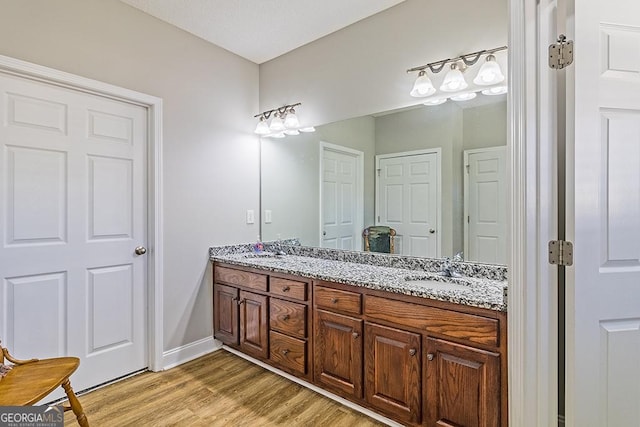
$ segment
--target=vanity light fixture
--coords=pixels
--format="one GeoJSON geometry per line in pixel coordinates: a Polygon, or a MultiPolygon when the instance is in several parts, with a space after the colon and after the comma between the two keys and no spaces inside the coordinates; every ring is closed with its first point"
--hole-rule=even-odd
{"type": "Polygon", "coordinates": [[[259,119],[254,132],[259,135],[266,137],[283,138],[287,135],[298,135],[302,132],[314,132],[316,128],[310,127],[301,127],[298,117],[294,108],[300,106],[302,103],[295,103],[263,112],[254,116],[259,119]]]}
{"type": "MultiPolygon", "coordinates": [[[[449,98],[458,101],[469,100],[476,97],[475,92],[482,90],[478,88],[471,88],[469,92],[462,94],[456,94],[470,87],[463,74],[468,68],[474,65],[484,56],[485,60],[472,82],[477,86],[491,86],[503,82],[505,78],[502,72],[494,54],[507,49],[507,45],[495,48],[478,51],[426,64],[408,69],[406,73],[419,72],[410,93],[412,97],[428,97],[436,93],[435,87],[427,74],[427,70],[434,74],[440,73],[449,64],[449,68],[439,88],[441,92],[450,93],[454,95],[435,96],[433,99],[425,100],[424,105],[440,105],[449,98]]],[[[494,87],[483,89],[482,94],[493,95],[498,95],[506,92],[506,86],[500,86],[500,89],[494,87]]]]}

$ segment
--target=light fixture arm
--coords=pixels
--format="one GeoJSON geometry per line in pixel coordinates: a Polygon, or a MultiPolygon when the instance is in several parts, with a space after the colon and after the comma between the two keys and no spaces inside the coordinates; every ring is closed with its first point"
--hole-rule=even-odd
{"type": "Polygon", "coordinates": [[[261,113],[254,115],[255,118],[263,117],[266,120],[268,120],[272,114],[277,113],[282,116],[287,112],[292,110],[296,107],[300,106],[302,104],[300,103],[296,103],[294,104],[290,104],[280,107],[265,111],[261,113]]]}
{"type": "Polygon", "coordinates": [[[434,73],[439,73],[447,64],[462,61],[467,66],[471,66],[478,62],[478,61],[482,55],[491,54],[508,49],[507,45],[495,48],[483,50],[464,54],[454,58],[449,58],[442,60],[411,68],[407,70],[407,73],[423,71],[429,68],[434,73]]]}

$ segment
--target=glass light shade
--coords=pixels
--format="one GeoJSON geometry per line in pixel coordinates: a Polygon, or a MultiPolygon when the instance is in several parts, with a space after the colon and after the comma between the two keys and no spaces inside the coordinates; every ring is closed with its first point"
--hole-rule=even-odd
{"type": "Polygon", "coordinates": [[[496,60],[494,55],[488,55],[486,61],[482,66],[473,81],[475,84],[483,86],[496,84],[502,82],[505,78],[501,70],[499,65],[496,60]]]}
{"type": "Polygon", "coordinates": [[[300,128],[299,131],[304,133],[308,133],[315,132],[315,128],[313,126],[309,126],[309,127],[300,128]]]}
{"type": "Polygon", "coordinates": [[[426,100],[423,104],[427,106],[433,106],[440,105],[446,102],[447,100],[447,98],[431,98],[433,99],[426,100]]]}
{"type": "Polygon", "coordinates": [[[454,92],[466,89],[468,86],[461,71],[457,68],[457,64],[452,64],[450,72],[448,71],[441,86],[440,85],[440,90],[444,92],[454,92]]]}
{"type": "Polygon", "coordinates": [[[287,135],[298,135],[301,133],[296,129],[287,129],[283,132],[287,135]]]}
{"type": "Polygon", "coordinates": [[[280,133],[276,133],[270,136],[273,138],[285,138],[286,135],[282,132],[278,132],[280,133]]]}
{"type": "Polygon", "coordinates": [[[285,128],[290,129],[299,127],[300,125],[298,118],[294,110],[292,109],[286,114],[285,118],[284,123],[285,128]]]}
{"type": "Polygon", "coordinates": [[[492,96],[499,95],[507,93],[508,89],[506,85],[504,86],[499,86],[486,89],[482,91],[482,94],[492,96]]]}
{"type": "Polygon", "coordinates": [[[436,90],[431,81],[423,69],[419,74],[414,83],[414,85],[410,93],[411,96],[416,97],[425,97],[434,94],[436,90]]]}
{"type": "Polygon", "coordinates": [[[265,135],[270,133],[270,130],[268,125],[264,117],[261,117],[260,120],[257,125],[254,132],[255,133],[259,135],[265,135]]]}
{"type": "Polygon", "coordinates": [[[284,130],[285,126],[282,120],[277,112],[271,120],[271,122],[269,126],[270,131],[278,132],[284,130]]]}
{"type": "Polygon", "coordinates": [[[476,98],[477,94],[478,93],[472,92],[468,92],[464,93],[461,93],[453,96],[450,98],[454,101],[467,101],[476,98]]]}

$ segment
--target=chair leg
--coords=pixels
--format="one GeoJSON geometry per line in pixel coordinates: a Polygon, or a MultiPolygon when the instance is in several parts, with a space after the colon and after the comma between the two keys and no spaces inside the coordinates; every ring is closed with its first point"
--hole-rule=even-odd
{"type": "Polygon", "coordinates": [[[69,378],[62,385],[69,400],[70,405],[73,412],[76,416],[78,424],[82,427],[89,427],[89,423],[87,418],[80,403],[75,394],[70,384],[69,378]]]}

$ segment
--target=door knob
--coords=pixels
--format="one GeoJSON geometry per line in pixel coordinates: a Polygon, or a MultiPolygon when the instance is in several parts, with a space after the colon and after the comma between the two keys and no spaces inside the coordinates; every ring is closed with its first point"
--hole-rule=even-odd
{"type": "Polygon", "coordinates": [[[433,234],[437,231],[436,230],[432,228],[433,229],[429,229],[429,233],[433,234]]]}
{"type": "Polygon", "coordinates": [[[326,236],[326,231],[323,231],[322,235],[323,233],[323,236],[326,236]]]}
{"type": "Polygon", "coordinates": [[[142,255],[146,253],[147,251],[147,249],[143,246],[139,246],[135,248],[135,254],[140,255],[142,255]]]}
{"type": "Polygon", "coordinates": [[[434,359],[434,354],[430,353],[428,355],[427,353],[427,358],[430,362],[431,361],[434,359]]]}

